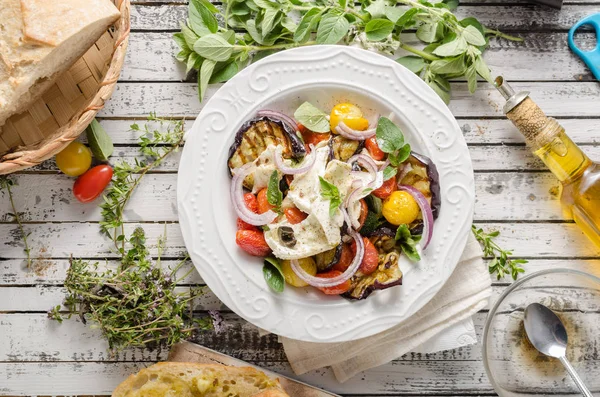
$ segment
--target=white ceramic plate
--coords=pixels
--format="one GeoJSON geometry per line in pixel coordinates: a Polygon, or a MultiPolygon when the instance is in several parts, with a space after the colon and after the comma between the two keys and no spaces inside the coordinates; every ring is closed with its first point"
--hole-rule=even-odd
{"type": "Polygon", "coordinates": [[[369,336],[394,326],[413,314],[429,301],[443,285],[454,269],[464,248],[471,225],[474,201],[474,179],[469,153],[458,125],[447,107],[431,89],[413,73],[391,60],[375,53],[355,48],[340,46],[312,46],[281,52],[266,58],[243,70],[227,83],[207,102],[188,134],[179,169],[177,193],[180,223],[186,246],[194,264],[209,287],[231,310],[258,327],[289,338],[313,342],[343,342],[369,336]],[[384,115],[392,114],[414,150],[430,157],[437,166],[440,175],[442,204],[439,217],[435,223],[432,241],[418,264],[412,264],[402,257],[400,267],[404,274],[403,285],[374,293],[365,300],[351,301],[335,296],[327,296],[312,288],[299,289],[287,286],[282,294],[271,292],[262,276],[262,259],[248,256],[235,245],[236,217],[229,196],[230,180],[226,163],[229,148],[240,125],[258,110],[265,108],[283,111],[290,115],[306,100],[327,111],[337,102],[353,102],[368,113],[377,112],[384,115]]]}

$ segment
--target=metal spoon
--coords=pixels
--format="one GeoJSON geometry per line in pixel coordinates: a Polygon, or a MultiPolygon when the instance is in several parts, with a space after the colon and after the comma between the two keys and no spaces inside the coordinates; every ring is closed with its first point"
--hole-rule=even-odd
{"type": "Polygon", "coordinates": [[[545,306],[537,303],[532,303],[526,309],[524,315],[524,324],[525,330],[530,341],[535,348],[542,353],[548,356],[558,358],[565,368],[583,395],[587,397],[593,397],[592,393],[587,388],[566,357],[567,335],[566,329],[557,315],[551,310],[545,306]]]}

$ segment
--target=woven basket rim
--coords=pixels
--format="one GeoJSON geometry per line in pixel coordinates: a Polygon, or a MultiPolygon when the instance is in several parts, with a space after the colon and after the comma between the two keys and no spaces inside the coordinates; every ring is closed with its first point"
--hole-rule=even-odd
{"type": "Polygon", "coordinates": [[[65,125],[56,130],[49,140],[44,139],[38,148],[18,150],[6,154],[0,158],[0,175],[8,174],[34,166],[51,157],[62,150],[82,133],[113,93],[122,69],[128,44],[130,31],[130,0],[116,0],[115,4],[121,13],[120,17],[113,25],[118,36],[115,42],[108,70],[103,77],[98,89],[86,108],[82,109],[65,125]]]}

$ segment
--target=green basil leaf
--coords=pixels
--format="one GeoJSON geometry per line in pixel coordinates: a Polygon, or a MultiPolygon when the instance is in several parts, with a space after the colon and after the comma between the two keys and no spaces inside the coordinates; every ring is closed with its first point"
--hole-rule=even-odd
{"type": "Polygon", "coordinates": [[[365,8],[365,11],[369,13],[371,16],[371,18],[380,18],[385,16],[386,2],[385,0],[376,0],[372,2],[371,3],[371,4],[365,8]]]}
{"type": "Polygon", "coordinates": [[[283,195],[279,187],[279,174],[277,170],[274,170],[270,177],[267,189],[267,200],[269,204],[275,207],[276,212],[281,212],[281,206],[283,198],[283,195]]]}
{"type": "Polygon", "coordinates": [[[397,59],[395,61],[407,68],[414,73],[418,73],[422,71],[426,64],[423,58],[416,56],[404,56],[397,59]]]}
{"type": "Polygon", "coordinates": [[[203,36],[212,33],[216,33],[218,29],[218,24],[214,15],[202,1],[198,0],[190,0],[188,11],[188,16],[192,30],[200,36],[203,36]]]}
{"type": "Polygon", "coordinates": [[[209,82],[211,84],[223,82],[227,81],[233,77],[238,72],[239,68],[238,64],[234,61],[231,61],[218,70],[215,70],[209,82]]]}
{"type": "Polygon", "coordinates": [[[279,10],[281,6],[277,3],[272,2],[267,0],[253,0],[253,1],[255,5],[262,9],[270,9],[279,10]]]}
{"type": "Polygon", "coordinates": [[[294,113],[294,118],[299,122],[310,130],[314,132],[322,133],[326,133],[330,131],[330,124],[327,118],[327,114],[308,102],[304,102],[294,113]]]}
{"type": "Polygon", "coordinates": [[[178,33],[173,34],[173,39],[176,43],[181,49],[182,50],[190,52],[191,50],[189,46],[188,46],[184,36],[182,32],[178,32],[178,33]]]}
{"type": "Polygon", "coordinates": [[[410,230],[406,224],[401,224],[400,226],[399,224],[397,231],[396,230],[395,240],[398,241],[403,242],[411,238],[411,235],[410,230]]]}
{"type": "Polygon", "coordinates": [[[414,262],[417,262],[421,260],[421,258],[416,247],[416,245],[408,243],[402,243],[401,246],[403,252],[408,258],[410,260],[414,262]]]}
{"type": "Polygon", "coordinates": [[[365,32],[368,39],[374,41],[381,41],[387,38],[392,32],[394,28],[394,23],[387,19],[372,19],[366,24],[365,28],[365,32]]]}
{"type": "Polygon", "coordinates": [[[405,144],[402,148],[400,148],[396,154],[396,160],[398,163],[398,165],[402,163],[408,159],[411,153],[411,147],[409,144],[405,144]]]}
{"type": "Polygon", "coordinates": [[[283,292],[285,284],[285,279],[278,260],[269,256],[268,258],[265,258],[263,266],[263,275],[266,282],[269,287],[274,291],[279,293],[283,292]]]}
{"type": "Polygon", "coordinates": [[[231,15],[245,16],[246,15],[250,14],[251,11],[247,4],[242,2],[243,3],[235,3],[232,7],[231,5],[230,11],[231,15]]]}
{"type": "Polygon", "coordinates": [[[294,21],[293,19],[287,16],[286,16],[282,18],[281,22],[281,26],[282,26],[290,32],[293,33],[295,32],[298,26],[294,21]]]}
{"type": "Polygon", "coordinates": [[[444,102],[444,103],[448,104],[450,101],[450,93],[439,85],[435,80],[429,80],[431,81],[426,81],[426,82],[438,95],[444,102]]]}
{"type": "Polygon", "coordinates": [[[404,137],[402,132],[399,127],[395,125],[392,121],[385,117],[381,117],[378,122],[376,133],[376,138],[379,148],[386,153],[392,153],[404,146],[404,137]]]}
{"type": "Polygon", "coordinates": [[[445,4],[448,8],[449,10],[453,11],[457,8],[459,4],[459,0],[443,0],[443,4],[445,4]]]}
{"type": "Polygon", "coordinates": [[[467,50],[467,44],[466,40],[463,36],[459,36],[454,40],[444,44],[436,48],[433,52],[433,54],[443,57],[449,57],[459,55],[463,53],[467,50]]]}
{"type": "Polygon", "coordinates": [[[395,24],[397,23],[401,16],[405,14],[405,13],[408,9],[401,7],[392,6],[386,5],[384,11],[384,16],[395,24]]]}
{"type": "Polygon", "coordinates": [[[186,74],[190,72],[193,68],[195,70],[199,69],[200,65],[201,65],[202,59],[199,55],[194,52],[191,52],[187,60],[186,67],[186,74]]]}
{"type": "Polygon", "coordinates": [[[207,59],[214,61],[228,61],[233,52],[233,46],[223,37],[217,34],[210,34],[197,40],[193,47],[195,52],[207,59]]]}
{"type": "Polygon", "coordinates": [[[275,25],[277,17],[281,14],[278,9],[267,8],[269,9],[265,9],[261,25],[261,30],[263,38],[267,37],[267,36],[273,29],[275,25]]]}
{"type": "Polygon", "coordinates": [[[233,45],[235,44],[235,31],[231,30],[228,30],[226,31],[219,34],[230,44],[233,45]]]}
{"type": "Polygon", "coordinates": [[[449,92],[451,90],[451,86],[448,80],[444,77],[440,75],[436,75],[434,79],[442,88],[449,92]]]}
{"type": "Polygon", "coordinates": [[[476,57],[474,64],[476,70],[479,75],[487,81],[491,83],[493,83],[492,76],[491,78],[490,70],[483,60],[481,56],[482,55],[480,55],[476,57]]]}
{"type": "Polygon", "coordinates": [[[430,66],[430,71],[434,73],[447,74],[456,74],[461,75],[465,73],[467,68],[464,56],[459,56],[457,57],[444,59],[433,61],[430,66]]]}
{"type": "Polygon", "coordinates": [[[176,59],[180,62],[187,62],[188,59],[191,53],[189,50],[182,50],[176,55],[176,59]]]}
{"type": "Polygon", "coordinates": [[[477,46],[481,46],[486,44],[486,40],[484,36],[478,29],[471,25],[468,25],[462,33],[463,36],[468,43],[477,46]]]}
{"type": "Polygon", "coordinates": [[[329,209],[330,215],[332,218],[341,204],[341,199],[338,188],[334,185],[324,179],[323,177],[319,176],[321,191],[321,197],[326,200],[330,200],[330,205],[329,209]]]}
{"type": "MultiPolygon", "coordinates": [[[[254,41],[255,41],[260,44],[263,44],[263,37],[256,27],[256,24],[254,20],[248,20],[246,23],[246,29],[254,41]]],[[[259,54],[261,53],[260,51],[259,54]]]]}
{"type": "Polygon", "coordinates": [[[198,92],[200,103],[203,99],[209,82],[216,63],[215,61],[208,59],[204,59],[201,65],[200,70],[198,74],[198,92]]]}
{"type": "Polygon", "coordinates": [[[193,49],[195,43],[199,38],[199,36],[191,29],[186,25],[182,23],[181,28],[181,32],[183,36],[186,43],[190,49],[193,49]]]}
{"type": "Polygon", "coordinates": [[[347,4],[347,0],[338,0],[338,4],[339,4],[341,8],[345,9],[347,4]]]}
{"type": "Polygon", "coordinates": [[[416,34],[417,38],[424,42],[429,43],[434,42],[438,40],[438,23],[424,23],[417,29],[416,34]]]}
{"type": "Polygon", "coordinates": [[[390,179],[396,175],[398,170],[396,167],[390,166],[388,166],[384,169],[383,174],[383,180],[386,181],[390,179]]]}
{"type": "Polygon", "coordinates": [[[318,27],[316,40],[318,44],[336,44],[346,35],[349,29],[349,22],[345,17],[343,12],[334,9],[330,11],[322,17],[318,27]]]}
{"type": "Polygon", "coordinates": [[[472,94],[476,91],[477,87],[477,73],[474,65],[471,65],[466,71],[465,76],[467,79],[468,84],[468,88],[471,94],[472,94]]]}
{"type": "Polygon", "coordinates": [[[310,35],[314,30],[319,22],[323,11],[319,7],[314,7],[304,14],[294,34],[294,41],[301,43],[305,42],[310,36],[310,35]]]}
{"type": "Polygon", "coordinates": [[[419,11],[419,10],[415,8],[411,8],[407,10],[397,19],[396,24],[397,26],[404,27],[408,25],[409,23],[413,21],[413,17],[420,12],[419,11]]]}
{"type": "Polygon", "coordinates": [[[466,28],[468,26],[472,26],[476,28],[482,35],[485,35],[485,31],[483,26],[481,24],[476,18],[472,17],[468,17],[463,19],[459,22],[461,26],[462,26],[466,28]]]}
{"type": "Polygon", "coordinates": [[[433,43],[429,44],[423,48],[423,50],[424,52],[432,54],[434,50],[442,44],[443,43],[435,42],[437,43],[433,43]]]}
{"type": "Polygon", "coordinates": [[[86,129],[86,134],[89,146],[95,158],[101,161],[107,161],[114,151],[113,143],[110,137],[96,119],[93,119],[86,129]]]}

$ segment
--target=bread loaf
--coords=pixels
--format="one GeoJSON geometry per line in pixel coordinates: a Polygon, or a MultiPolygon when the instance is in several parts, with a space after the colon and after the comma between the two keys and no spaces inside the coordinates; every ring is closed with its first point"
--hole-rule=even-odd
{"type": "Polygon", "coordinates": [[[175,362],[162,362],[141,370],[136,374],[130,376],[115,389],[112,396],[117,397],[223,397],[231,396],[240,397],[289,397],[283,390],[277,380],[270,379],[267,375],[260,371],[250,367],[230,367],[222,365],[175,362]]]}
{"type": "Polygon", "coordinates": [[[52,85],[57,77],[65,71],[97,41],[107,28],[119,18],[120,13],[110,0],[0,0],[0,126],[12,115],[23,111],[37,99],[47,89],[52,85]]]}

